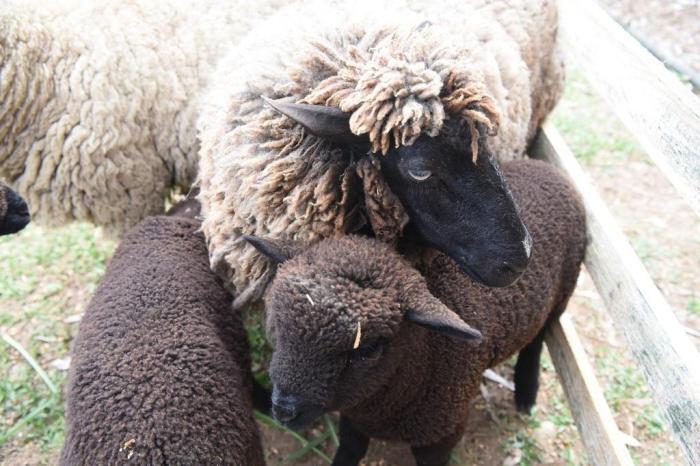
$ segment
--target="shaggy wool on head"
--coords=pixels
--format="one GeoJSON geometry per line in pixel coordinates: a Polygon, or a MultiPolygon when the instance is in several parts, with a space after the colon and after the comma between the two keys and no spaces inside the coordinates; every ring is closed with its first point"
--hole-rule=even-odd
{"type": "MultiPolygon", "coordinates": [[[[562,61],[556,46],[556,12],[553,0],[448,0],[429,3],[379,2],[355,2],[351,4],[313,3],[283,10],[256,28],[219,65],[199,120],[201,144],[200,177],[204,222],[213,267],[238,293],[263,290],[270,275],[267,261],[239,238],[243,234],[306,241],[351,231],[357,223],[357,211],[364,210],[377,237],[388,242],[395,241],[408,221],[405,211],[383,180],[377,159],[393,147],[412,144],[421,133],[436,137],[448,119],[460,119],[474,136],[481,130],[489,136],[485,143],[500,161],[522,157],[536,130],[561,95],[563,79],[562,61]],[[353,159],[341,147],[306,133],[301,126],[267,106],[259,96],[299,103],[320,104],[351,112],[350,130],[369,137],[372,152],[353,159]]],[[[476,155],[478,138],[472,136],[472,153],[476,155]]]]}

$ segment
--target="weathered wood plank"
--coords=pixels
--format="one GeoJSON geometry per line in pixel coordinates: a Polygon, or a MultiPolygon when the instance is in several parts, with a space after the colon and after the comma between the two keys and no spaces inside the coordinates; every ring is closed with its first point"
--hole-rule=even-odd
{"type": "Polygon", "coordinates": [[[591,0],[559,0],[560,18],[560,34],[565,52],[577,63],[591,83],[637,139],[650,156],[698,215],[700,215],[700,100],[628,33],[591,0]]]}
{"type": "Polygon", "coordinates": [[[634,464],[626,447],[589,362],[570,318],[565,313],[559,321],[552,325],[546,335],[546,341],[549,352],[566,395],[589,459],[596,466],[604,465],[609,466],[626,465],[630,466],[634,464]]]}
{"type": "Polygon", "coordinates": [[[554,127],[548,123],[543,128],[533,149],[533,155],[550,161],[567,172],[582,195],[587,209],[588,246],[585,264],[614,321],[617,330],[624,338],[630,351],[639,364],[659,408],[680,445],[690,464],[700,465],[700,357],[662,295],[629,244],[568,147],[554,127]]]}

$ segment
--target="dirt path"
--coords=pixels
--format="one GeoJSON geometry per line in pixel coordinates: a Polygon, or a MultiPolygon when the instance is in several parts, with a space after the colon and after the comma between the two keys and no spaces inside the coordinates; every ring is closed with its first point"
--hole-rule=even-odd
{"type": "Polygon", "coordinates": [[[617,21],[637,34],[642,36],[670,57],[681,62],[691,69],[700,77],[700,0],[600,0],[607,10],[617,21]]]}

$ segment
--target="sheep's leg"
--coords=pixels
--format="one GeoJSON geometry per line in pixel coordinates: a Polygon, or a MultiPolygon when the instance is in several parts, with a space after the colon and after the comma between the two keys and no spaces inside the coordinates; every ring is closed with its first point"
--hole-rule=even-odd
{"type": "Polygon", "coordinates": [[[339,437],[339,446],[333,459],[332,466],[357,466],[366,454],[369,444],[369,437],[357,430],[346,417],[341,416],[340,420],[339,437]]]}
{"type": "Polygon", "coordinates": [[[514,379],[515,389],[515,402],[517,410],[523,413],[529,413],[531,409],[535,404],[539,385],[540,359],[541,353],[543,346],[544,336],[547,326],[545,326],[537,335],[533,341],[522,349],[519,353],[515,369],[514,379]]]}
{"type": "Polygon", "coordinates": [[[463,429],[458,429],[457,433],[445,438],[438,442],[430,445],[417,447],[412,445],[411,449],[416,461],[416,466],[446,466],[449,462],[451,453],[453,449],[457,444],[461,438],[463,433],[463,429]]]}

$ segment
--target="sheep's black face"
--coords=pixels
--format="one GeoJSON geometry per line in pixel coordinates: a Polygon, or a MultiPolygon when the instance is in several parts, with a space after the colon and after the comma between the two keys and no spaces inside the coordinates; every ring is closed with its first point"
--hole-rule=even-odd
{"type": "Polygon", "coordinates": [[[413,226],[422,239],[457,262],[465,273],[487,286],[507,286],[516,281],[526,269],[530,258],[531,239],[519,215],[518,210],[496,162],[480,143],[480,151],[475,164],[471,159],[471,151],[468,142],[457,147],[450,138],[440,136],[433,138],[424,135],[418,138],[413,145],[391,150],[382,160],[382,171],[389,186],[403,204],[413,226]]]}
{"type": "MultiPolygon", "coordinates": [[[[406,209],[411,222],[422,239],[457,262],[465,273],[487,286],[506,286],[515,282],[523,273],[529,262],[531,239],[519,216],[516,206],[493,157],[485,151],[482,140],[476,164],[471,161],[471,142],[462,122],[451,122],[447,120],[441,134],[434,138],[423,135],[411,145],[392,150],[385,156],[380,156],[386,181],[406,209]]],[[[349,122],[351,115],[333,107],[292,103],[282,100],[264,99],[271,107],[302,125],[313,135],[344,145],[349,144],[359,147],[368,147],[367,135],[357,136],[351,132],[349,122]]]]}
{"type": "Polygon", "coordinates": [[[0,235],[12,234],[21,230],[30,222],[30,216],[27,204],[19,195],[9,188],[0,183],[0,235]]]}

